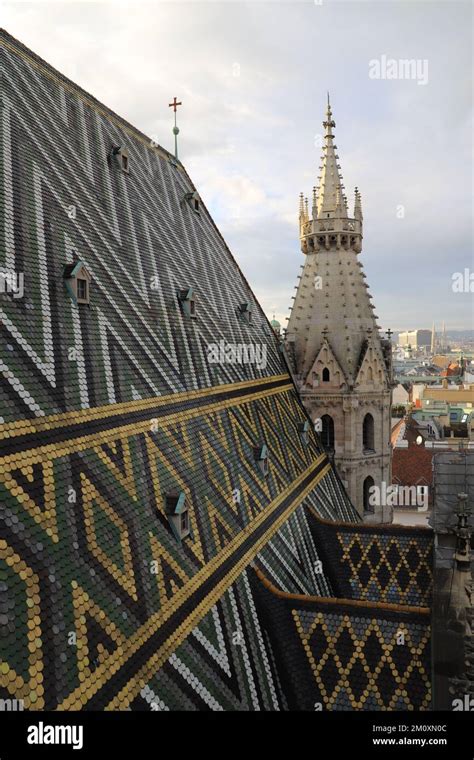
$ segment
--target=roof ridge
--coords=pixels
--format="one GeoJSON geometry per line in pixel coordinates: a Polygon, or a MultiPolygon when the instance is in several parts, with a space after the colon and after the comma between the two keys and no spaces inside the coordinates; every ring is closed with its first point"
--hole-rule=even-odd
{"type": "Polygon", "coordinates": [[[143,142],[148,143],[148,147],[152,150],[157,152],[161,152],[179,164],[181,169],[181,162],[175,158],[173,154],[165,148],[158,144],[147,135],[122,116],[118,114],[89,92],[54,67],[19,40],[0,26],[0,46],[2,41],[7,43],[8,48],[24,57],[28,58],[30,63],[42,69],[43,73],[51,79],[57,80],[84,100],[90,106],[96,110],[105,112],[108,118],[112,117],[112,120],[117,120],[127,131],[131,131],[143,142]]]}
{"type": "MultiPolygon", "coordinates": [[[[38,68],[51,79],[57,80],[71,90],[76,96],[81,97],[83,101],[97,112],[102,111],[106,118],[119,123],[122,128],[131,133],[154,153],[160,154],[166,159],[171,160],[178,170],[183,173],[193,189],[197,190],[195,185],[183,163],[169,151],[156,143],[152,144],[151,138],[137,128],[59,71],[16,38],[7,32],[4,28],[0,27],[0,46],[5,43],[8,48],[22,56],[26,57],[29,63],[38,68]]],[[[256,296],[234,255],[213,218],[212,214],[208,212],[210,221],[212,225],[238,270],[270,330],[271,328],[270,322],[259,300],[256,296]]]]}
{"type": "Polygon", "coordinates": [[[411,605],[404,605],[399,603],[374,601],[361,599],[333,596],[334,597],[286,592],[278,588],[263,572],[258,566],[254,565],[252,569],[258,579],[267,590],[275,596],[283,600],[303,603],[307,605],[312,604],[339,607],[344,606],[354,608],[354,610],[364,608],[375,611],[395,612],[407,614],[418,614],[424,616],[430,615],[430,608],[425,606],[411,605]]]}

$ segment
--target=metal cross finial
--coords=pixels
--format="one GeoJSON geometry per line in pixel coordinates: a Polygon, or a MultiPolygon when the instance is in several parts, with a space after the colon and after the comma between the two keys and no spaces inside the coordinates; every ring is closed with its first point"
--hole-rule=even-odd
{"type": "Polygon", "coordinates": [[[177,125],[177,120],[176,122],[177,117],[176,115],[178,106],[182,105],[182,101],[177,101],[177,99],[175,95],[173,102],[169,103],[169,107],[173,107],[174,113],[174,123],[173,132],[175,139],[175,158],[178,159],[178,154],[177,137],[179,133],[179,129],[177,125]]]}
{"type": "Polygon", "coordinates": [[[175,114],[177,110],[178,105],[179,106],[183,104],[182,103],[181,101],[178,102],[176,97],[175,95],[173,102],[169,104],[169,107],[173,107],[175,114]]]}

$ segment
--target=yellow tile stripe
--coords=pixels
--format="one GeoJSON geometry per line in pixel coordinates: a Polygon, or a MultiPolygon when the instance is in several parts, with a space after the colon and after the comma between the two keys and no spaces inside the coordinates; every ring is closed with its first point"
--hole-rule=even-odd
{"type": "Polygon", "coordinates": [[[0,424],[0,439],[22,435],[42,432],[77,423],[85,423],[117,415],[148,409],[157,408],[172,403],[178,405],[187,401],[193,401],[217,394],[248,388],[257,388],[264,384],[288,379],[288,387],[292,386],[287,375],[283,374],[236,383],[229,383],[196,390],[180,392],[137,400],[104,405],[96,407],[75,410],[37,418],[33,420],[25,419],[0,424]]]}
{"type": "MultiPolygon", "coordinates": [[[[322,454],[306,470],[281,493],[215,557],[184,585],[165,606],[153,615],[128,639],[126,648],[120,647],[108,658],[107,662],[97,668],[94,683],[87,682],[80,685],[58,706],[58,710],[71,710],[78,709],[104,685],[143,644],[195,591],[231,554],[236,553],[241,545],[281,504],[311,473],[317,469],[326,456],[322,454]]],[[[320,480],[331,470],[329,462],[295,498],[282,514],[275,518],[268,529],[250,549],[236,561],[232,568],[213,589],[176,629],[173,634],[151,657],[107,706],[108,710],[125,709],[137,694],[199,622],[209,611],[288,518],[320,480]]]]}
{"type": "MultiPolygon", "coordinates": [[[[151,430],[152,414],[149,419],[141,422],[133,422],[125,425],[112,428],[108,431],[97,431],[84,436],[41,446],[10,454],[0,458],[0,463],[9,468],[20,467],[24,461],[30,465],[47,459],[51,460],[91,448],[95,445],[106,443],[110,440],[122,437],[134,436],[151,430]]],[[[289,383],[286,385],[241,396],[201,407],[197,406],[188,410],[177,412],[172,410],[167,414],[158,418],[158,426],[163,427],[171,423],[174,425],[229,408],[233,408],[256,400],[284,393],[291,389],[293,385],[289,383]]]]}

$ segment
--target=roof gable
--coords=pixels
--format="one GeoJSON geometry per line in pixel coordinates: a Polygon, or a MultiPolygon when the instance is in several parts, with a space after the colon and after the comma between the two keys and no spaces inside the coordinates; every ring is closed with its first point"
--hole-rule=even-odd
{"type": "Polygon", "coordinates": [[[328,339],[326,337],[307,375],[305,382],[305,387],[318,387],[318,389],[326,389],[340,390],[347,386],[347,380],[344,372],[334,352],[328,339]],[[323,373],[326,368],[329,372],[329,380],[325,381],[323,377],[323,373]]]}
{"type": "Polygon", "coordinates": [[[355,387],[361,390],[377,389],[386,387],[388,382],[386,366],[380,348],[373,340],[369,339],[364,346],[360,361],[358,372],[356,373],[355,387]]]}

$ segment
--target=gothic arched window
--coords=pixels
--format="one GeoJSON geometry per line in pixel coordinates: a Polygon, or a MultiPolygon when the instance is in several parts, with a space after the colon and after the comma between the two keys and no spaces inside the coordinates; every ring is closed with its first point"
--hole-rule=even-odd
{"type": "Polygon", "coordinates": [[[374,421],[373,416],[369,413],[367,413],[364,418],[363,425],[363,447],[364,451],[375,451],[374,436],[374,421]]]}
{"type": "Polygon", "coordinates": [[[321,438],[323,446],[330,451],[334,451],[334,421],[330,415],[324,414],[321,419],[322,428],[321,433],[321,438]]]}
{"type": "Polygon", "coordinates": [[[330,372],[328,368],[326,366],[323,370],[322,375],[322,381],[325,382],[329,382],[330,380],[330,372]]]}
{"type": "Polygon", "coordinates": [[[365,478],[363,485],[363,503],[364,513],[374,513],[374,506],[370,502],[371,490],[374,485],[374,479],[370,476],[365,478]]]}

